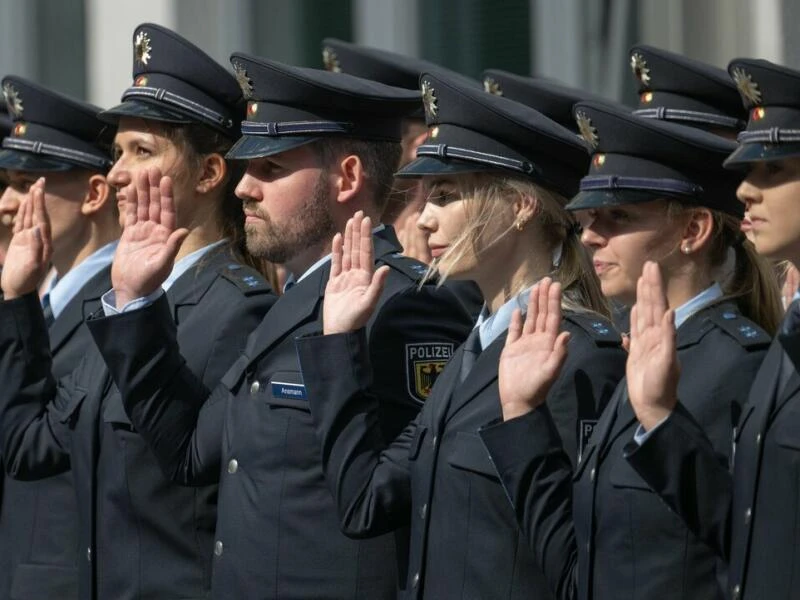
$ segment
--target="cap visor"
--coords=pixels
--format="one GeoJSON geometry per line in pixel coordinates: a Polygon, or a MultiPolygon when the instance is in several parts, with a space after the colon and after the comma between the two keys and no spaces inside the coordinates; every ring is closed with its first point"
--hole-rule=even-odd
{"type": "Polygon", "coordinates": [[[131,117],[173,123],[185,124],[194,122],[194,120],[175,111],[170,110],[158,105],[132,100],[128,100],[115,107],[101,112],[97,115],[100,120],[104,122],[117,125],[120,117],[131,117]]]}
{"type": "Polygon", "coordinates": [[[65,171],[79,167],[70,163],[32,153],[10,149],[2,149],[0,152],[0,169],[20,171],[42,172],[65,171]]]}
{"type": "Polygon", "coordinates": [[[498,171],[497,168],[486,165],[464,161],[442,159],[424,156],[416,159],[402,167],[395,175],[395,177],[406,178],[416,178],[431,175],[440,175],[464,173],[471,173],[493,171],[498,171]]]}
{"type": "Polygon", "coordinates": [[[315,141],[320,138],[312,137],[284,136],[280,137],[243,135],[233,146],[226,155],[226,159],[239,160],[246,160],[271,156],[315,141]]]}
{"type": "Polygon", "coordinates": [[[623,190],[592,190],[577,193],[565,207],[566,210],[573,211],[611,206],[615,206],[648,202],[661,198],[672,197],[664,194],[657,194],[647,191],[623,190]]]}
{"type": "Polygon", "coordinates": [[[778,160],[787,158],[800,156],[800,143],[762,144],[764,143],[748,143],[746,144],[740,144],[736,150],[724,161],[723,166],[726,168],[735,170],[745,167],[753,162],[778,160]]]}

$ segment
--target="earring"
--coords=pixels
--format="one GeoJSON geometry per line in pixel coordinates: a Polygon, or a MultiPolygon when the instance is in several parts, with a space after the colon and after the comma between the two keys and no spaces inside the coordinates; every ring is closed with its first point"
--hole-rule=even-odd
{"type": "Polygon", "coordinates": [[[523,220],[518,220],[515,225],[517,230],[517,231],[521,232],[524,229],[525,223],[523,220]]]}
{"type": "Polygon", "coordinates": [[[687,245],[683,247],[683,253],[688,255],[689,253],[690,255],[691,250],[690,246],[687,245]]]}

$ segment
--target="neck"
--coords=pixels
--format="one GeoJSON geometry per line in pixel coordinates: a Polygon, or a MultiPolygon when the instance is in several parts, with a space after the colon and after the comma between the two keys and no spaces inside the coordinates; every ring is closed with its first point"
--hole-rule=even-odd
{"type": "Polygon", "coordinates": [[[312,266],[317,262],[331,253],[332,249],[331,244],[331,236],[324,241],[309,247],[305,250],[285,263],[287,270],[297,278],[301,276],[312,266]]]}
{"type": "Polygon", "coordinates": [[[495,313],[500,308],[510,299],[523,290],[533,285],[551,272],[552,268],[550,255],[548,251],[540,252],[533,252],[529,247],[520,249],[511,256],[512,260],[508,260],[507,256],[484,269],[479,273],[475,274],[474,279],[487,303],[491,313],[495,313]]]}
{"type": "Polygon", "coordinates": [[[669,307],[675,310],[708,288],[713,284],[713,278],[709,275],[700,273],[694,270],[694,272],[668,278],[666,282],[666,295],[669,307]]]}
{"type": "Polygon", "coordinates": [[[62,277],[72,269],[76,267],[88,257],[95,252],[104,246],[119,238],[120,232],[118,224],[114,221],[108,221],[110,222],[99,224],[93,222],[84,242],[76,250],[72,252],[60,249],[53,252],[52,265],[59,277],[62,277]]]}
{"type": "Polygon", "coordinates": [[[182,244],[178,253],[175,259],[176,262],[188,255],[198,250],[221,240],[223,235],[219,227],[214,224],[209,223],[192,228],[189,234],[182,244]]]}

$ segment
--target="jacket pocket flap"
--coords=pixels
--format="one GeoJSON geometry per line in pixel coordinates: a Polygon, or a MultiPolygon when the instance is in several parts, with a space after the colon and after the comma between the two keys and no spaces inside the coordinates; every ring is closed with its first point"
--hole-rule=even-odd
{"type": "Polygon", "coordinates": [[[617,487],[638,489],[647,491],[651,491],[650,487],[623,457],[619,456],[611,466],[609,474],[609,480],[613,486],[617,487]]]}
{"type": "Polygon", "coordinates": [[[451,449],[447,455],[447,462],[454,467],[471,471],[493,478],[498,479],[498,475],[495,467],[489,456],[488,452],[482,441],[476,433],[458,432],[451,449]]]}

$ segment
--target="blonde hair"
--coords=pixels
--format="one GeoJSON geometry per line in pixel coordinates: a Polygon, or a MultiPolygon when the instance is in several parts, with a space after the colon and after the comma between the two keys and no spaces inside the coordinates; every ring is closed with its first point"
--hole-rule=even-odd
{"type": "MultiPolygon", "coordinates": [[[[734,250],[734,264],[732,273],[720,283],[726,298],[735,301],[743,315],[760,326],[771,335],[775,334],[780,324],[783,312],[778,282],[772,265],[757,253],[754,246],[741,232],[739,218],[723,212],[709,209],[713,217],[713,230],[708,250],[709,264],[711,269],[718,272],[725,264],[728,258],[729,248],[734,250]]],[[[668,205],[668,218],[674,218],[692,208],[677,201],[670,201],[668,205]]]]}
{"type": "MultiPolygon", "coordinates": [[[[449,273],[438,268],[445,257],[451,265],[458,264],[467,253],[472,253],[477,257],[508,235],[544,236],[539,239],[550,252],[548,259],[555,263],[548,275],[562,284],[562,307],[569,312],[593,312],[610,318],[610,309],[579,238],[575,233],[575,222],[571,214],[563,208],[568,201],[562,196],[527,179],[489,174],[482,174],[469,177],[456,178],[459,197],[465,200],[467,223],[464,229],[442,257],[433,262],[424,280],[430,279],[437,272],[440,284],[447,279],[449,273]],[[532,197],[536,203],[534,225],[517,232],[511,202],[520,197],[532,197]],[[508,222],[508,226],[493,239],[485,240],[489,224],[508,222]]],[[[520,289],[509,290],[510,296],[518,293],[536,282],[530,281],[519,284],[520,289]]]]}

